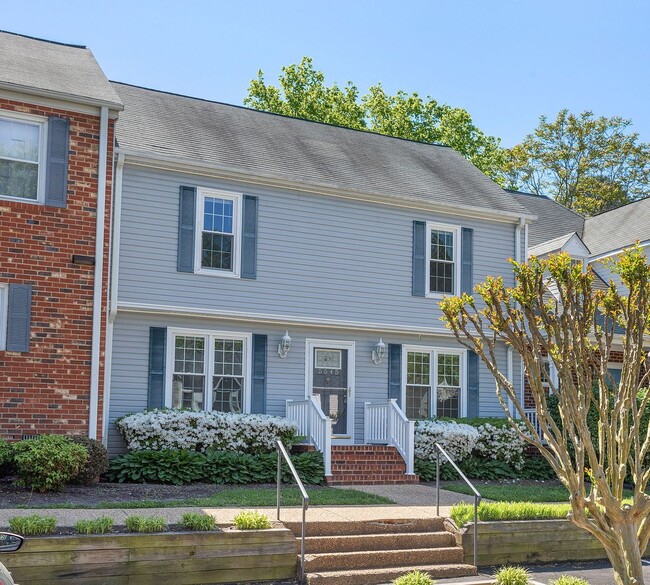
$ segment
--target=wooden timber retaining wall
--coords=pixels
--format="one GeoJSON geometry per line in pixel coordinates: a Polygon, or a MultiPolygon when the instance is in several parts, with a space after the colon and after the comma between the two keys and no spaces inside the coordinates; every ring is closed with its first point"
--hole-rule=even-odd
{"type": "MultiPolygon", "coordinates": [[[[500,565],[510,563],[519,563],[565,561],[582,561],[603,559],[607,558],[603,547],[592,535],[565,520],[536,520],[532,521],[512,521],[478,522],[478,566],[500,565]]],[[[465,563],[473,564],[473,525],[467,524],[457,534],[458,543],[463,545],[465,563]]]]}
{"type": "Polygon", "coordinates": [[[187,585],[232,583],[295,578],[297,565],[297,541],[289,529],[271,529],[258,531],[188,532],[153,534],[127,534],[84,536],[60,536],[28,538],[19,552],[2,555],[2,561],[11,572],[16,582],[27,585],[49,585],[60,582],[71,585],[157,585],[168,583],[187,585]]]}

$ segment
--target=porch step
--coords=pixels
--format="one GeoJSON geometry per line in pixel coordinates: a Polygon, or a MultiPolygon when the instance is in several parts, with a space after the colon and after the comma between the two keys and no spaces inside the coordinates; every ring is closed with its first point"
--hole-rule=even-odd
{"type": "MultiPolygon", "coordinates": [[[[389,582],[403,574],[416,569],[428,573],[434,578],[457,577],[476,574],[476,568],[463,563],[463,549],[456,545],[455,535],[445,529],[444,519],[440,518],[424,519],[392,519],[365,521],[308,522],[307,527],[305,566],[307,583],[322,585],[375,585],[389,582]]],[[[286,526],[299,538],[301,526],[296,522],[285,522],[286,526]]]]}
{"type": "Polygon", "coordinates": [[[332,446],[331,461],[332,475],[325,478],[328,485],[373,484],[385,484],[418,483],[420,479],[415,475],[406,475],[406,465],[403,459],[395,447],[380,445],[352,445],[348,446],[332,446]]]}

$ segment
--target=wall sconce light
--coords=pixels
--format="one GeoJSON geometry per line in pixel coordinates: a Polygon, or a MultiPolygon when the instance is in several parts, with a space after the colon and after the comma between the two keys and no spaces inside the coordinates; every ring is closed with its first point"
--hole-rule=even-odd
{"type": "Polygon", "coordinates": [[[278,346],[278,353],[279,357],[283,359],[286,358],[291,347],[292,340],[287,330],[285,334],[282,338],[278,346]]]}
{"type": "Polygon", "coordinates": [[[381,337],[379,341],[375,347],[372,352],[372,362],[379,365],[386,354],[386,346],[381,337]]]}

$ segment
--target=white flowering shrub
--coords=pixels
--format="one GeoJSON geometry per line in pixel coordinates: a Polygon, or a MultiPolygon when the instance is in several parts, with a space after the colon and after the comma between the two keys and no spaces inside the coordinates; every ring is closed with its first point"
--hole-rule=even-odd
{"type": "MultiPolygon", "coordinates": [[[[480,436],[474,448],[475,454],[484,457],[504,461],[519,470],[524,466],[524,453],[527,444],[508,423],[504,424],[494,424],[487,422],[476,427],[480,436]]],[[[527,431],[525,425],[522,421],[519,425],[523,432],[527,431]]]]}
{"type": "Polygon", "coordinates": [[[420,420],[415,422],[415,433],[414,442],[416,458],[431,461],[436,461],[436,454],[434,443],[438,442],[454,461],[458,462],[470,455],[479,439],[479,433],[477,429],[469,425],[452,421],[428,420],[420,420]]]}
{"type": "Polygon", "coordinates": [[[288,419],[260,414],[244,414],[167,409],[155,409],[127,415],[114,421],[131,451],[146,450],[183,449],[203,452],[211,448],[217,450],[251,454],[275,451],[275,441],[280,438],[287,447],[298,442],[298,426],[288,419]]]}

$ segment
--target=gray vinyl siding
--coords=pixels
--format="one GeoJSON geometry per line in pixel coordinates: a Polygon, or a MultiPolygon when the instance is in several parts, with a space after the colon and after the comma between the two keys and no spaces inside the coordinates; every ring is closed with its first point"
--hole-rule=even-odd
{"type": "Polygon", "coordinates": [[[411,296],[412,224],[414,220],[442,222],[474,229],[474,285],[487,275],[502,276],[511,284],[512,274],[506,259],[514,256],[515,224],[473,219],[306,193],[239,184],[127,165],[124,169],[118,302],[188,307],[192,309],[278,315],[436,328],[442,328],[436,299],[411,296]],[[180,185],[219,188],[254,195],[259,197],[257,279],[249,280],[178,272],[176,264],[180,185]]]}
{"type": "MultiPolygon", "coordinates": [[[[123,442],[112,422],[117,418],[131,412],[141,411],[147,407],[148,349],[150,327],[169,327],[228,332],[262,334],[268,335],[267,374],[267,396],[266,413],[283,417],[287,399],[302,400],[305,396],[306,339],[317,339],[355,342],[355,442],[363,442],[363,402],[385,400],[388,396],[388,358],[376,366],[371,360],[371,352],[381,334],[341,331],[326,331],[313,327],[291,327],[292,347],[286,359],[280,359],[277,353],[277,346],[286,328],[242,322],[229,322],[212,318],[190,318],[178,316],[162,316],[128,313],[119,313],[114,325],[109,424],[109,449],[112,455],[124,450],[123,442]]],[[[479,376],[479,416],[504,416],[495,396],[494,378],[481,362],[479,376]]],[[[450,336],[393,335],[389,333],[382,336],[385,343],[396,343],[430,347],[459,349],[456,340],[450,336]]],[[[498,353],[501,368],[506,369],[506,348],[500,348],[498,353]]],[[[519,370],[515,361],[515,373],[519,370]]]]}

